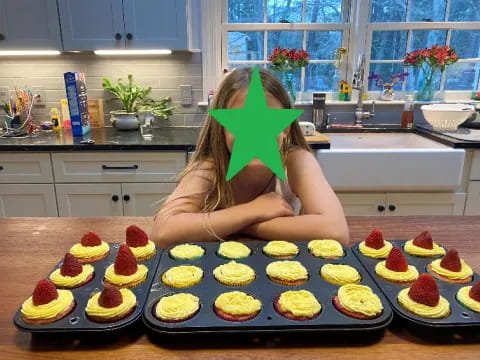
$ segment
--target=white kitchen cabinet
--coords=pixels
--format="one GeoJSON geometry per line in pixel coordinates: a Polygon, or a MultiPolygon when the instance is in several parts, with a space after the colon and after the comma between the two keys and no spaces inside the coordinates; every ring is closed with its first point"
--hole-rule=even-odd
{"type": "Polygon", "coordinates": [[[155,214],[159,207],[162,201],[172,193],[176,185],[172,183],[137,183],[135,184],[122,184],[122,193],[124,216],[151,216],[155,214]]]}
{"type": "Polygon", "coordinates": [[[474,151],[472,159],[471,167],[470,172],[470,180],[480,180],[480,151],[474,151]]]}
{"type": "Polygon", "coordinates": [[[480,215],[480,181],[470,181],[468,187],[468,195],[465,207],[465,211],[464,215],[480,215]]]}
{"type": "Polygon", "coordinates": [[[20,183],[52,183],[53,181],[52,171],[49,153],[26,153],[0,153],[0,183],[9,183],[13,184],[20,183]]]}
{"type": "Polygon", "coordinates": [[[0,217],[54,217],[58,216],[55,198],[54,184],[0,184],[0,217]]]}
{"type": "Polygon", "coordinates": [[[364,194],[336,193],[343,207],[344,212],[346,216],[380,216],[385,214],[385,208],[386,194],[378,194],[372,193],[364,194]]]}

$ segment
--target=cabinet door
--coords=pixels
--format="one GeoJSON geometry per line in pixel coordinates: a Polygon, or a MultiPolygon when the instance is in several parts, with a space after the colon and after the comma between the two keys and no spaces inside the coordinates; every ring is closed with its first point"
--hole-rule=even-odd
{"type": "Polygon", "coordinates": [[[108,49],[125,48],[125,37],[123,15],[122,0],[61,0],[59,3],[60,20],[62,28],[62,33],[64,50],[85,50],[108,49]]]}
{"type": "Polygon", "coordinates": [[[15,50],[50,49],[61,50],[62,46],[56,0],[0,0],[0,35],[0,50],[15,50]]]}
{"type": "Polygon", "coordinates": [[[172,193],[175,187],[175,183],[154,183],[146,184],[138,183],[136,184],[122,184],[122,188],[124,211],[124,216],[153,216],[156,212],[160,205],[162,200],[163,200],[172,193]]]}
{"type": "Polygon", "coordinates": [[[121,184],[56,184],[56,189],[59,212],[59,216],[91,217],[102,216],[123,216],[123,209],[121,193],[121,184]]]}
{"type": "Polygon", "coordinates": [[[58,217],[54,188],[53,184],[0,184],[0,217],[58,217]]]}
{"type": "Polygon", "coordinates": [[[480,181],[470,181],[468,187],[468,195],[465,208],[465,215],[480,215],[480,181]]]}
{"type": "Polygon", "coordinates": [[[372,193],[368,194],[339,193],[338,193],[336,193],[343,207],[346,216],[381,216],[385,214],[385,194],[376,194],[372,193]]]}
{"type": "Polygon", "coordinates": [[[424,215],[463,215],[463,211],[465,203],[466,195],[465,193],[387,193],[386,210],[386,216],[401,216],[424,215]]]}
{"type": "Polygon", "coordinates": [[[152,48],[181,49],[188,49],[187,37],[187,17],[186,0],[124,0],[125,33],[127,37],[126,47],[139,49],[152,48]]]}

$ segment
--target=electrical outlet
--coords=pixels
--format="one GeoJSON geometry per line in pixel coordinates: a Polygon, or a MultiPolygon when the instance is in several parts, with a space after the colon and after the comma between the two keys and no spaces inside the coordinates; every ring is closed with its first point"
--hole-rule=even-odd
{"type": "Polygon", "coordinates": [[[34,105],[39,106],[45,106],[47,101],[46,96],[46,92],[44,87],[39,87],[41,86],[35,87],[34,85],[31,90],[35,98],[34,103],[34,105]]]}
{"type": "Polygon", "coordinates": [[[192,105],[193,100],[192,99],[192,86],[187,84],[188,85],[180,85],[181,94],[181,104],[184,105],[192,105]]]}
{"type": "Polygon", "coordinates": [[[7,103],[9,99],[9,87],[7,86],[1,86],[0,89],[0,103],[3,104],[7,103]]]}

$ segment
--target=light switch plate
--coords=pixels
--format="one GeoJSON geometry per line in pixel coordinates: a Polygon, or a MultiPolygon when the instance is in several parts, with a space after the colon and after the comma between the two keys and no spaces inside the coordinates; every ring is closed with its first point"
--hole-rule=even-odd
{"type": "Polygon", "coordinates": [[[32,87],[32,92],[34,96],[39,95],[39,96],[35,98],[34,105],[39,106],[45,106],[47,101],[46,96],[46,92],[44,87],[37,86],[33,86],[35,87],[32,87]]]}
{"type": "Polygon", "coordinates": [[[7,86],[1,86],[0,89],[0,102],[2,105],[8,102],[9,98],[9,87],[7,86]]]}
{"type": "Polygon", "coordinates": [[[181,94],[181,104],[184,105],[192,105],[193,102],[192,97],[192,86],[187,84],[185,85],[180,85],[181,94]]]}

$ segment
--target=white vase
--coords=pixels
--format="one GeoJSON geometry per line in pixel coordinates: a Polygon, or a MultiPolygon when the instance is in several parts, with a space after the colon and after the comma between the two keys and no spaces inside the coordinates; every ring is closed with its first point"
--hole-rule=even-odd
{"type": "Polygon", "coordinates": [[[138,129],[139,125],[139,121],[136,113],[129,113],[123,112],[113,111],[109,113],[111,114],[110,120],[111,124],[116,128],[120,130],[134,130],[138,129]]]}

